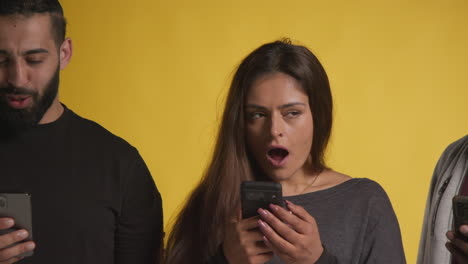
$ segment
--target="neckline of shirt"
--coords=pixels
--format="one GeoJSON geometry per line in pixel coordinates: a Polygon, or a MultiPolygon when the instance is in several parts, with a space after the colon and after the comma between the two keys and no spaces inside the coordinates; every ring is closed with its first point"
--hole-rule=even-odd
{"type": "Polygon", "coordinates": [[[369,179],[363,178],[353,178],[337,185],[333,186],[329,188],[313,192],[310,192],[302,194],[289,196],[285,196],[284,199],[289,200],[287,199],[301,200],[305,199],[310,200],[312,199],[317,200],[327,199],[337,194],[342,194],[344,193],[352,187],[359,183],[369,179]]]}

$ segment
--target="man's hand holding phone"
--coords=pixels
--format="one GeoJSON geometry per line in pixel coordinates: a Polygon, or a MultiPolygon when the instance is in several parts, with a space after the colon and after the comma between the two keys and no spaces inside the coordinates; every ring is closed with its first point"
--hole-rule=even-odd
{"type": "MultiPolygon", "coordinates": [[[[7,264],[14,263],[22,259],[21,254],[32,251],[35,247],[35,243],[31,241],[19,243],[28,237],[28,233],[25,229],[21,229],[0,236],[0,264],[7,264]],[[12,245],[16,243],[19,244],[12,245]]],[[[0,230],[6,230],[13,227],[15,224],[14,219],[8,218],[0,218],[0,230]]]]}

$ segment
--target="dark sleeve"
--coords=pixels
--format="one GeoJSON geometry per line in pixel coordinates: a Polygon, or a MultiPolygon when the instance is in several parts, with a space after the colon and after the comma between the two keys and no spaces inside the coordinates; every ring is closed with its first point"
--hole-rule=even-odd
{"type": "Polygon", "coordinates": [[[335,256],[334,256],[327,250],[325,246],[323,246],[323,250],[322,254],[315,264],[338,264],[338,262],[335,256]]]}
{"type": "Polygon", "coordinates": [[[127,171],[128,175],[122,175],[127,179],[122,182],[122,206],[120,215],[118,216],[115,237],[115,264],[150,264],[159,263],[161,258],[163,235],[163,227],[162,200],[148,169],[141,157],[137,153],[137,157],[127,171]]]}
{"type": "Polygon", "coordinates": [[[359,263],[375,263],[398,264],[406,263],[405,257],[399,225],[395,214],[389,199],[384,190],[377,184],[377,188],[373,195],[369,200],[368,223],[363,244],[363,248],[359,263]]]}

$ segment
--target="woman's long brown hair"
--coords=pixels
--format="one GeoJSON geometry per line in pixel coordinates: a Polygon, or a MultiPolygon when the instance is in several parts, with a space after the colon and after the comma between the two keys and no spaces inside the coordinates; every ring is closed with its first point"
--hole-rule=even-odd
{"type": "Polygon", "coordinates": [[[245,139],[244,105],[248,91],[254,81],[259,77],[265,74],[279,72],[287,74],[298,80],[309,97],[309,102],[313,116],[314,133],[311,151],[312,167],[316,174],[327,168],[324,162],[324,152],[330,136],[332,124],[332,98],[327,76],[322,66],[316,57],[305,47],[291,44],[287,39],[263,45],[247,56],[240,64],[233,78],[228,95],[212,159],[198,186],[194,189],[177,218],[174,224],[168,240],[166,262],[170,264],[206,263],[210,257],[214,255],[223,241],[223,232],[225,223],[229,217],[235,215],[240,202],[240,185],[243,180],[269,180],[266,176],[262,175],[254,159],[250,157],[245,139]]]}

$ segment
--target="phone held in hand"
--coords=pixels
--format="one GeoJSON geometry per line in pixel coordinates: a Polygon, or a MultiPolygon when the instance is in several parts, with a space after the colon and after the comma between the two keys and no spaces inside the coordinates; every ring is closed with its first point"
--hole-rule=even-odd
{"type": "Polygon", "coordinates": [[[285,208],[285,207],[282,195],[282,188],[281,184],[273,182],[249,181],[245,181],[241,183],[241,195],[242,217],[244,219],[252,217],[258,215],[257,211],[259,208],[268,209],[270,204],[274,204],[285,208]]]}
{"type": "MultiPolygon", "coordinates": [[[[17,230],[26,229],[29,234],[28,238],[23,241],[19,242],[19,243],[32,240],[32,227],[31,204],[31,195],[24,193],[0,193],[0,218],[4,218],[6,217],[14,219],[15,223],[16,224],[12,227],[4,230],[0,230],[0,236],[17,230]]],[[[19,255],[25,257],[33,255],[33,251],[29,251],[19,255]]]]}
{"type": "Polygon", "coordinates": [[[468,225],[468,196],[455,195],[452,200],[453,204],[453,206],[454,228],[457,235],[460,237],[465,239],[465,241],[468,241],[468,238],[465,238],[465,236],[461,234],[459,230],[461,225],[468,225]]]}

